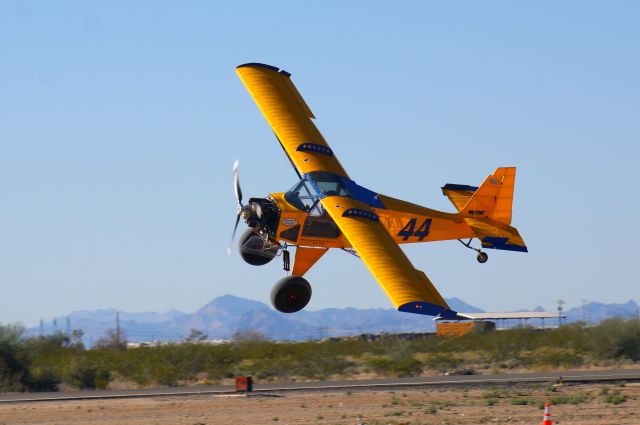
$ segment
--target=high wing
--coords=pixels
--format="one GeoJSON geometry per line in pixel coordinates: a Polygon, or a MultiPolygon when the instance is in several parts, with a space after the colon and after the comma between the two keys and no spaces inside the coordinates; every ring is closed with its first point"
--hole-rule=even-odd
{"type": "Polygon", "coordinates": [[[368,206],[361,202],[350,198],[334,196],[322,198],[322,204],[352,246],[389,297],[396,308],[400,311],[451,318],[459,317],[456,312],[450,309],[448,305],[423,272],[414,268],[412,264],[401,249],[394,241],[380,222],[378,217],[368,206]]]}
{"type": "Polygon", "coordinates": [[[237,67],[236,71],[276,135],[297,172],[300,176],[313,171],[324,171],[347,177],[347,174],[312,121],[315,117],[294,85],[290,78],[291,74],[272,66],[256,63],[248,63],[237,67]]]}

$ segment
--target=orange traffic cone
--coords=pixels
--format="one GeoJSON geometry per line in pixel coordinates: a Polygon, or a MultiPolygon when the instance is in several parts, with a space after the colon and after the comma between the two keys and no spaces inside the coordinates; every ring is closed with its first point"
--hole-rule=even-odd
{"type": "Polygon", "coordinates": [[[542,425],[552,425],[552,420],[550,412],[551,408],[550,407],[550,403],[548,402],[545,403],[545,407],[542,425]]]}

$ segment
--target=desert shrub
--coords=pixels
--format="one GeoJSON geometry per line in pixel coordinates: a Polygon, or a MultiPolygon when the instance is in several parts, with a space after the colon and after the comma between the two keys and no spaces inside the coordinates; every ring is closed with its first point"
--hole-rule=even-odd
{"type": "Polygon", "coordinates": [[[627,396],[619,394],[609,394],[603,398],[604,403],[608,403],[616,405],[620,404],[626,401],[627,400],[627,396]]]}
{"type": "Polygon", "coordinates": [[[294,365],[294,369],[297,370],[297,374],[306,378],[323,380],[332,375],[344,375],[355,369],[356,364],[353,362],[340,357],[330,358],[326,354],[316,353],[315,354],[302,359],[294,365]]]}
{"type": "Polygon", "coordinates": [[[604,321],[597,326],[587,329],[590,336],[590,348],[596,358],[607,359],[620,359],[625,358],[634,361],[640,361],[640,320],[624,320],[616,318],[604,321]]]}
{"type": "Polygon", "coordinates": [[[376,373],[380,375],[387,375],[389,370],[391,369],[391,365],[392,363],[390,359],[382,357],[369,358],[371,359],[366,360],[366,364],[376,373]]]}
{"type": "Polygon", "coordinates": [[[556,396],[549,398],[549,402],[554,405],[566,404],[570,404],[574,405],[586,403],[590,400],[589,396],[585,394],[575,394],[577,395],[563,396],[556,396]]]}
{"type": "Polygon", "coordinates": [[[0,326],[0,391],[23,391],[28,388],[28,384],[30,375],[31,357],[24,344],[23,338],[24,328],[18,325],[11,325],[7,326],[0,326]]]}
{"type": "Polygon", "coordinates": [[[574,367],[596,361],[601,362],[640,361],[640,320],[611,319],[591,327],[575,324],[553,329],[542,330],[525,327],[483,334],[470,334],[456,338],[426,337],[407,341],[395,335],[384,335],[377,339],[357,339],[276,343],[262,338],[239,338],[229,343],[213,346],[195,343],[169,344],[125,350],[102,347],[86,350],[77,338],[60,333],[44,337],[25,337],[23,328],[15,325],[0,326],[0,391],[31,391],[56,390],[62,381],[78,388],[99,388],[107,385],[113,376],[143,385],[179,385],[205,378],[216,380],[250,373],[258,379],[289,379],[296,377],[323,379],[333,375],[348,375],[364,367],[386,376],[418,376],[424,367],[441,372],[459,371],[466,365],[473,367],[479,364],[509,369],[529,366],[574,367]]]}
{"type": "Polygon", "coordinates": [[[50,391],[57,391],[62,381],[60,374],[55,368],[47,366],[48,367],[37,367],[32,369],[28,381],[28,387],[29,391],[39,392],[50,391]]]}
{"type": "Polygon", "coordinates": [[[450,371],[457,369],[462,365],[463,361],[452,354],[448,353],[436,353],[428,356],[424,363],[425,367],[442,373],[450,371]]]}
{"type": "Polygon", "coordinates": [[[418,360],[412,357],[405,357],[393,361],[393,365],[391,369],[393,375],[399,377],[404,377],[417,376],[421,374],[423,370],[423,364],[418,360]]]}
{"type": "Polygon", "coordinates": [[[71,366],[67,374],[65,381],[72,386],[79,389],[105,389],[111,377],[111,374],[108,370],[101,368],[96,364],[86,359],[81,359],[74,362],[71,366]]]}
{"type": "Polygon", "coordinates": [[[423,365],[420,361],[410,356],[392,358],[382,357],[371,358],[367,359],[366,364],[379,375],[401,377],[416,376],[422,373],[423,365]]]}
{"type": "Polygon", "coordinates": [[[543,347],[536,350],[532,353],[532,360],[533,364],[540,366],[562,367],[565,368],[573,367],[582,365],[584,360],[582,355],[570,349],[565,348],[543,347]]]}

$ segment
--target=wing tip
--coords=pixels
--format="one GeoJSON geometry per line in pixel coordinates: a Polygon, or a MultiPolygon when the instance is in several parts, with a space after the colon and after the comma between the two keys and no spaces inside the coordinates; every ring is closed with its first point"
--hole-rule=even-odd
{"type": "Polygon", "coordinates": [[[249,63],[245,63],[238,66],[235,68],[237,69],[245,67],[255,67],[268,69],[277,72],[280,70],[276,67],[271,65],[260,63],[255,62],[251,62],[249,63]]]}
{"type": "Polygon", "coordinates": [[[283,69],[279,69],[279,68],[274,66],[262,63],[252,62],[243,64],[237,66],[236,69],[245,68],[261,68],[276,72],[281,74],[285,77],[291,77],[291,74],[283,69]]]}
{"type": "Polygon", "coordinates": [[[461,316],[455,311],[445,306],[423,301],[414,301],[399,306],[397,310],[401,312],[411,313],[434,316],[441,318],[455,320],[461,316]]]}

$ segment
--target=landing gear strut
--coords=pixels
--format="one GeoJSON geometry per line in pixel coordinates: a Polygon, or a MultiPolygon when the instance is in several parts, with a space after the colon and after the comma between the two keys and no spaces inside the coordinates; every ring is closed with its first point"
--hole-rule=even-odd
{"type": "Polygon", "coordinates": [[[466,247],[473,250],[478,252],[477,256],[476,258],[479,263],[483,264],[487,262],[488,260],[488,254],[480,249],[479,248],[475,248],[471,246],[471,241],[473,240],[472,238],[465,242],[459,238],[458,241],[466,247]]]}
{"type": "Polygon", "coordinates": [[[290,254],[288,250],[287,249],[286,244],[285,247],[282,252],[283,263],[283,267],[284,271],[289,272],[290,270],[290,254]]]}

